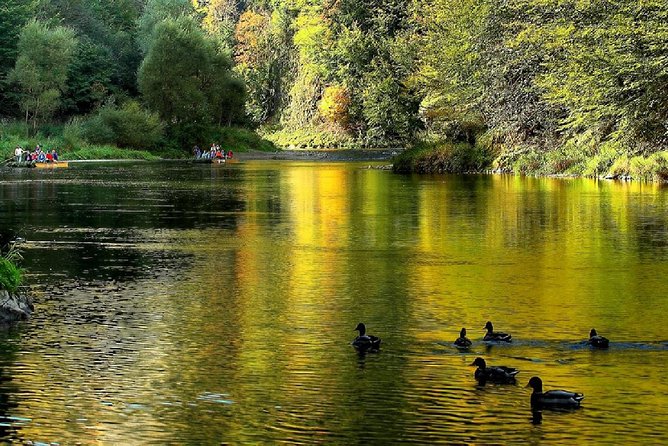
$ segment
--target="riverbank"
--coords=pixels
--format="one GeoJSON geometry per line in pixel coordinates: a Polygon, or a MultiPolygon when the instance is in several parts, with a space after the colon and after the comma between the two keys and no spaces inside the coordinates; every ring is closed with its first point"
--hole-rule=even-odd
{"type": "Polygon", "coordinates": [[[508,148],[492,144],[485,144],[484,140],[475,144],[443,142],[421,143],[403,152],[393,160],[393,171],[400,173],[509,173],[519,175],[582,177],[612,179],[631,181],[668,182],[668,151],[658,151],[651,153],[631,155],[617,148],[613,148],[603,145],[585,155],[582,151],[566,145],[549,149],[542,146],[524,146],[508,148]]]}
{"type": "MultiPolygon", "coordinates": [[[[56,149],[60,159],[68,161],[81,160],[117,160],[121,159],[134,160],[186,159],[192,157],[193,147],[180,147],[174,148],[174,142],[164,141],[157,147],[118,147],[112,144],[95,144],[79,136],[73,136],[67,131],[67,127],[49,126],[48,131],[39,131],[33,136],[26,136],[27,130],[23,126],[16,124],[0,124],[0,166],[10,162],[14,159],[14,150],[18,146],[31,151],[38,145],[44,150],[56,149]]],[[[204,143],[199,146],[203,149],[208,149],[208,145],[214,142],[227,152],[232,150],[235,154],[248,151],[274,152],[279,149],[271,142],[264,139],[253,130],[235,127],[222,127],[204,143]]]]}

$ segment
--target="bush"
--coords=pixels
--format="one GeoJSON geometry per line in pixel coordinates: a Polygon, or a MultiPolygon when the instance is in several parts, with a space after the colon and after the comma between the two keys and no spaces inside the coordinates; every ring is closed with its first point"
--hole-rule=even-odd
{"type": "Polygon", "coordinates": [[[94,144],[109,144],[114,142],[115,138],[114,132],[108,123],[102,118],[101,114],[100,114],[89,119],[83,124],[82,133],[83,138],[89,143],[94,144]]]}
{"type": "Polygon", "coordinates": [[[77,119],[73,119],[64,127],[62,139],[63,139],[63,148],[70,150],[81,146],[85,144],[84,139],[84,129],[82,123],[77,119]]]}
{"type": "Polygon", "coordinates": [[[608,171],[608,175],[614,177],[625,176],[629,175],[630,169],[630,161],[628,155],[624,154],[616,159],[608,171]]]}
{"type": "Polygon", "coordinates": [[[119,108],[115,106],[107,106],[100,109],[97,115],[88,120],[84,126],[83,135],[88,142],[96,144],[114,144],[120,147],[139,149],[156,149],[162,140],[164,131],[163,126],[157,114],[144,110],[136,101],[129,101],[119,108]]]}
{"type": "Polygon", "coordinates": [[[518,156],[514,163],[512,165],[512,171],[517,174],[529,175],[538,173],[539,169],[544,165],[544,157],[534,147],[518,156]]]}
{"type": "Polygon", "coordinates": [[[393,161],[393,168],[394,172],[437,173],[455,173],[478,172],[485,170],[490,166],[492,159],[492,154],[488,147],[481,145],[471,145],[467,143],[431,142],[423,142],[395,157],[393,161]]]}
{"type": "Polygon", "coordinates": [[[644,181],[664,181],[668,180],[668,152],[659,152],[653,154],[648,157],[638,156],[634,157],[629,160],[629,175],[634,179],[644,181]]]}
{"type": "Polygon", "coordinates": [[[584,163],[582,174],[587,176],[595,177],[610,171],[615,161],[620,155],[622,152],[614,140],[602,144],[599,149],[598,153],[587,159],[584,163]]]}
{"type": "Polygon", "coordinates": [[[270,152],[278,150],[274,143],[266,139],[261,138],[258,134],[250,130],[234,127],[219,127],[212,132],[211,140],[219,143],[222,149],[231,150],[234,152],[246,152],[251,150],[266,151],[270,152]]]}

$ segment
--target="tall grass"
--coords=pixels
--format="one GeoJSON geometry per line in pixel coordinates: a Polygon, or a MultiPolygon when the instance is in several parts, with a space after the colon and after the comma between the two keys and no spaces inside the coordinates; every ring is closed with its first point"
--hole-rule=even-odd
{"type": "Polygon", "coordinates": [[[0,290],[6,290],[12,293],[16,292],[22,283],[23,281],[23,270],[18,266],[18,262],[23,259],[20,252],[13,243],[11,244],[5,253],[0,254],[0,290]]]}
{"type": "Polygon", "coordinates": [[[85,146],[70,151],[66,151],[61,154],[61,159],[76,160],[106,160],[119,159],[142,160],[157,160],[161,157],[148,151],[123,149],[113,146],[85,146]]]}

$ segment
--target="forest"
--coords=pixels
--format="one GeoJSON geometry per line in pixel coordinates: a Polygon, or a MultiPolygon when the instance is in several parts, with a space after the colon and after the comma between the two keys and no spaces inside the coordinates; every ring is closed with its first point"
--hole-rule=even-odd
{"type": "Polygon", "coordinates": [[[627,176],[668,180],[668,13],[668,4],[662,0],[32,0],[3,0],[0,10],[0,111],[4,140],[8,134],[57,135],[65,148],[96,144],[153,151],[166,148],[188,153],[194,144],[247,138],[251,131],[279,147],[337,148],[412,147],[394,163],[397,170],[440,171],[476,171],[488,169],[526,173],[627,176]]]}

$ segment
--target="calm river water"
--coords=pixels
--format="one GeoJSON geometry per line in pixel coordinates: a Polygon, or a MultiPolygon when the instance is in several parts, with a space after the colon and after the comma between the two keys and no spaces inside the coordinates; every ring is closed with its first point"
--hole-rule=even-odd
{"type": "Polygon", "coordinates": [[[23,236],[24,266],[36,300],[33,319],[0,334],[0,442],[57,442],[63,444],[212,444],[224,443],[427,444],[658,444],[668,442],[668,190],[659,186],[566,179],[542,179],[501,176],[402,176],[352,163],[250,161],[218,167],[177,163],[72,164],[62,171],[5,170],[0,173],[0,230],[5,237],[23,236]],[[586,394],[582,409],[572,412],[545,412],[540,423],[532,421],[528,378],[541,375],[547,389],[565,388],[586,394]],[[478,355],[495,364],[520,368],[518,384],[476,386],[470,364],[478,355]],[[381,353],[359,356],[350,345],[358,321],[383,339],[381,353]],[[487,319],[514,336],[512,345],[488,346],[481,341],[487,319]],[[582,344],[592,327],[612,340],[608,351],[594,351],[582,344]],[[451,346],[463,326],[475,344],[469,353],[451,346]]]}

